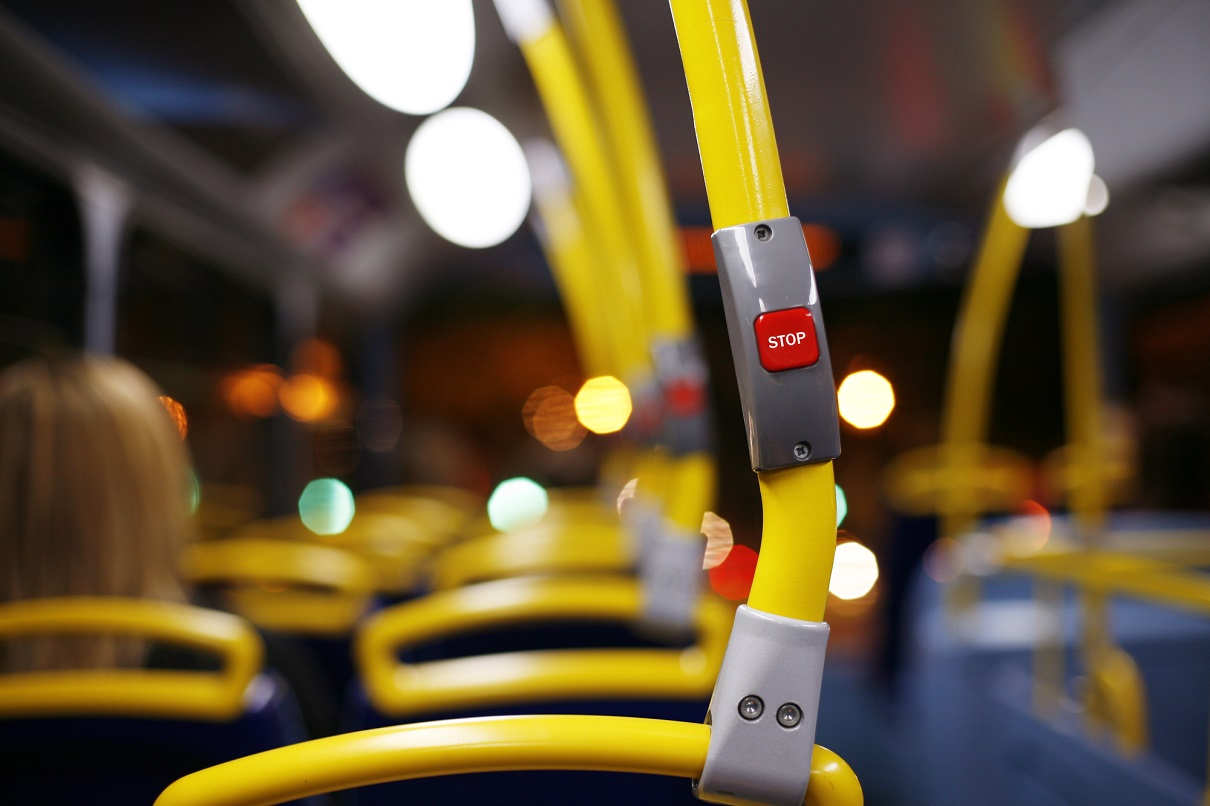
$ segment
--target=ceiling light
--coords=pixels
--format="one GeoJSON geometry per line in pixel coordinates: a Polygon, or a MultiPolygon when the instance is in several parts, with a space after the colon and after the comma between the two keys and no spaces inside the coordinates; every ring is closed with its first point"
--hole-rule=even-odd
{"type": "Polygon", "coordinates": [[[431,114],[451,104],[465,86],[471,70],[475,46],[475,29],[471,0],[297,0],[311,27],[340,68],[368,95],[391,109],[415,115],[431,114]]]}
{"type": "Polygon", "coordinates": [[[452,108],[439,113],[426,120],[415,132],[408,146],[405,161],[405,180],[414,203],[422,218],[441,236],[461,246],[479,248],[497,245],[513,234],[524,220],[529,208],[531,191],[529,171],[521,147],[506,127],[485,112],[469,108],[452,108]]]}
{"type": "Polygon", "coordinates": [[[1007,182],[1003,199],[1006,211],[1013,221],[1023,227],[1036,228],[1053,227],[1073,222],[1084,214],[1093,175],[1094,159],[1091,143],[1083,132],[1073,127],[1048,136],[1039,128],[1025,137],[1023,152],[1007,182]],[[1027,145],[1044,137],[1035,146],[1027,145]]]}

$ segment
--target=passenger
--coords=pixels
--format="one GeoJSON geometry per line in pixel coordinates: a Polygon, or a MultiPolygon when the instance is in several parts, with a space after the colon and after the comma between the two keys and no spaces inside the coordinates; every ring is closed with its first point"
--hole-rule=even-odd
{"type": "MultiPolygon", "coordinates": [[[[188,512],[188,456],[178,432],[158,398],[160,394],[149,378],[131,364],[116,358],[68,357],[20,362],[0,374],[0,601],[59,596],[123,596],[182,602],[188,599],[178,572],[178,555],[193,533],[188,512]]],[[[3,668],[8,671],[131,666],[145,664],[147,648],[135,641],[117,638],[47,637],[12,643],[0,649],[3,668]]]]}
{"type": "MultiPolygon", "coordinates": [[[[0,601],[67,596],[119,596],[181,602],[197,599],[183,584],[178,565],[181,550],[195,534],[189,513],[190,465],[187,449],[153,382],[131,363],[112,357],[76,356],[26,360],[0,372],[0,601]]],[[[130,638],[53,636],[0,643],[0,672],[119,667],[205,668],[211,661],[188,650],[154,646],[130,638]]],[[[281,673],[298,698],[308,730],[315,736],[335,731],[336,695],[325,690],[313,658],[301,647],[280,636],[265,633],[266,665],[281,673]]]]}

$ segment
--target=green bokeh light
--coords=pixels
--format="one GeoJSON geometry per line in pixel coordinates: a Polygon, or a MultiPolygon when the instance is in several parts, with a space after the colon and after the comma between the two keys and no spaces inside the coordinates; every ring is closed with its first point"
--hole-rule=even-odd
{"type": "Polygon", "coordinates": [[[843,489],[837,484],[835,486],[836,508],[836,526],[839,528],[848,512],[847,499],[843,489]]]}
{"type": "Polygon", "coordinates": [[[535,524],[543,517],[548,507],[548,496],[546,490],[535,482],[527,478],[519,477],[502,481],[492,493],[487,503],[488,516],[493,527],[500,531],[509,531],[535,524]]]}
{"type": "Polygon", "coordinates": [[[325,535],[339,534],[347,529],[355,513],[353,495],[350,489],[337,479],[329,478],[315,479],[307,485],[299,499],[299,511],[302,521],[307,528],[316,534],[325,535]]]}

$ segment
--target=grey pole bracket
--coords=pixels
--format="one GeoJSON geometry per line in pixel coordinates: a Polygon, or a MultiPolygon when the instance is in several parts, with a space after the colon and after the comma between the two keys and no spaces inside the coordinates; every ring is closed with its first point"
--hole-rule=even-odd
{"type": "Polygon", "coordinates": [[[713,236],[727,323],[749,444],[752,467],[758,471],[832,460],[841,454],[835,388],[815,279],[800,222],[794,216],[720,229],[713,236]]]}

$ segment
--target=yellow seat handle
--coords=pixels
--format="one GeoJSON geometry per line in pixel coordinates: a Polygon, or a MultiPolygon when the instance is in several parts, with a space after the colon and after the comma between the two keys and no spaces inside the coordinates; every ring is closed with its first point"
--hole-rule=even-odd
{"type": "Polygon", "coordinates": [[[435,559],[433,570],[433,584],[439,591],[472,583],[535,574],[562,573],[622,573],[632,570],[635,560],[631,538],[616,521],[583,518],[568,522],[544,522],[528,529],[506,533],[491,533],[470,539],[448,549],[435,559]]]}
{"type": "MultiPolygon", "coordinates": [[[[156,806],[266,806],[313,795],[386,782],[445,775],[512,770],[596,770],[697,778],[703,767],[710,730],[706,725],[637,718],[553,715],[465,719],[413,724],[351,733],[279,748],[196,772],[171,784],[156,801],[156,806]]],[[[805,803],[811,806],[845,806],[861,802],[861,790],[850,768],[835,753],[816,745],[811,761],[811,782],[805,803]]]]}
{"type": "Polygon", "coordinates": [[[354,553],[333,547],[296,541],[249,538],[230,538],[192,544],[186,550],[182,563],[184,577],[196,585],[223,585],[225,605],[261,627],[286,632],[317,635],[340,635],[349,633],[371,604],[379,578],[369,561],[354,553]]]}
{"type": "Polygon", "coordinates": [[[243,710],[245,693],[263,661],[263,643],[254,629],[239,616],[173,603],[106,597],[71,598],[30,600],[0,604],[0,640],[51,634],[121,634],[188,647],[216,655],[223,661],[219,672],[136,669],[114,669],[25,672],[0,675],[0,714],[7,717],[67,715],[110,715],[217,720],[232,719],[243,710]]]}
{"type": "Polygon", "coordinates": [[[733,616],[733,607],[714,597],[704,599],[698,608],[698,642],[686,649],[594,649],[521,651],[410,664],[398,661],[400,650],[435,638],[538,621],[572,621],[635,622],[642,613],[641,587],[634,579],[612,578],[535,578],[500,580],[438,593],[379,612],[366,621],[355,640],[356,659],[371,703],[381,712],[395,716],[486,707],[504,703],[586,698],[689,698],[709,696],[723,655],[733,616]]]}

